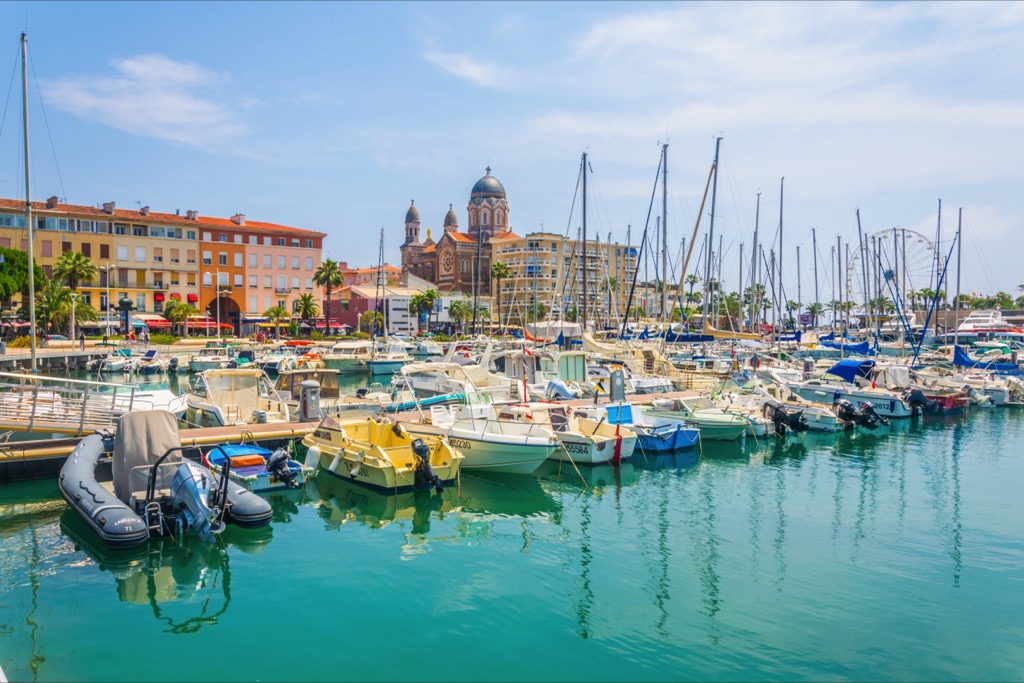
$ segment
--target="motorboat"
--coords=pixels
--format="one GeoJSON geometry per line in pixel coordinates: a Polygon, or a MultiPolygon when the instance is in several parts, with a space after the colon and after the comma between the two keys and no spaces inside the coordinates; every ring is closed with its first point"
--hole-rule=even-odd
{"type": "Polygon", "coordinates": [[[187,531],[203,541],[212,541],[228,522],[244,527],[263,527],[272,520],[271,504],[230,480],[226,470],[220,477],[197,463],[183,458],[176,417],[167,411],[139,411],[123,415],[115,433],[104,431],[87,436],[75,448],[62,468],[58,483],[62,496],[105,544],[112,547],[129,548],[143,544],[153,535],[171,535],[187,531]]]}
{"type": "Polygon", "coordinates": [[[216,474],[221,475],[227,462],[230,479],[252,492],[261,493],[278,490],[298,488],[302,486],[309,471],[302,464],[290,457],[287,447],[271,450],[252,443],[232,443],[215,446],[201,455],[203,464],[216,474]]]}
{"type": "Polygon", "coordinates": [[[133,359],[131,348],[119,348],[113,350],[109,355],[98,358],[95,358],[87,362],[86,369],[91,372],[101,373],[106,372],[123,372],[132,370],[137,359],[133,359]]]}
{"type": "Polygon", "coordinates": [[[159,374],[164,371],[166,364],[164,360],[158,357],[158,349],[150,349],[145,352],[143,356],[138,359],[138,363],[135,367],[136,372],[143,375],[159,374]]]}
{"type": "Polygon", "coordinates": [[[875,361],[868,359],[844,359],[833,365],[822,377],[801,381],[790,381],[785,384],[792,392],[806,400],[831,405],[841,399],[845,399],[858,406],[868,402],[879,415],[886,417],[910,417],[915,411],[898,393],[876,386],[872,377],[875,361]]]}
{"type": "Polygon", "coordinates": [[[631,457],[637,445],[637,433],[627,426],[610,423],[600,417],[593,417],[566,404],[555,402],[532,401],[501,406],[498,416],[516,419],[528,424],[538,425],[551,429],[561,444],[548,459],[592,465],[620,461],[631,457]]]}
{"type": "Polygon", "coordinates": [[[434,339],[430,337],[419,337],[413,343],[412,354],[417,357],[441,357],[445,355],[441,345],[434,339]]]}
{"type": "Polygon", "coordinates": [[[189,357],[189,368],[191,372],[197,373],[212,369],[228,368],[234,357],[235,348],[231,347],[209,345],[189,357]]]}
{"type": "Polygon", "coordinates": [[[400,370],[402,366],[413,361],[413,356],[408,352],[405,343],[391,342],[382,351],[373,351],[370,358],[365,362],[370,375],[390,375],[400,370]]]}
{"type": "Polygon", "coordinates": [[[464,455],[462,468],[468,471],[502,472],[512,474],[531,474],[546,460],[560,450],[560,443],[553,431],[542,424],[527,424],[518,420],[500,417],[486,393],[468,393],[464,402],[454,405],[434,405],[429,408],[429,417],[417,422],[399,422],[411,434],[421,436],[446,437],[449,443],[464,455]]]}
{"type": "Polygon", "coordinates": [[[464,455],[449,444],[446,438],[411,435],[406,429],[384,417],[374,417],[340,422],[332,416],[327,416],[320,422],[315,430],[304,437],[302,443],[308,448],[304,461],[306,467],[315,467],[321,472],[388,492],[417,488],[433,488],[438,492],[457,477],[464,455]]]}
{"type": "Polygon", "coordinates": [[[701,440],[736,440],[748,432],[750,421],[745,417],[728,412],[715,405],[707,396],[686,398],[675,398],[655,400],[650,407],[642,409],[643,413],[655,417],[662,417],[682,419],[696,427],[700,432],[701,440]]]}
{"type": "Polygon", "coordinates": [[[263,371],[269,374],[277,374],[285,371],[292,370],[298,367],[298,356],[294,347],[280,346],[256,357],[255,362],[263,371]]]}
{"type": "Polygon", "coordinates": [[[274,388],[273,384],[265,372],[257,368],[224,368],[203,371],[194,377],[190,383],[190,390],[186,395],[187,409],[185,419],[190,424],[200,427],[290,422],[291,413],[285,400],[274,388]]]}
{"type": "Polygon", "coordinates": [[[367,372],[367,362],[371,357],[371,351],[372,343],[367,340],[344,340],[334,344],[327,353],[322,354],[322,359],[328,368],[337,370],[341,374],[358,374],[367,372]]]}
{"type": "Polygon", "coordinates": [[[637,448],[642,453],[659,453],[693,448],[699,441],[700,431],[682,419],[647,415],[628,402],[613,403],[579,407],[573,409],[576,415],[627,428],[637,435],[637,448]]]}

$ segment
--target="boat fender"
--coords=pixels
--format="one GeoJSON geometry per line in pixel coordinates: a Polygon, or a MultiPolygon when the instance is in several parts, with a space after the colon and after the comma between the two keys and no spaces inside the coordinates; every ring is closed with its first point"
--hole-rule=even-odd
{"type": "Polygon", "coordinates": [[[361,464],[362,464],[366,456],[365,451],[361,451],[356,458],[354,467],[349,471],[349,476],[353,478],[357,476],[361,468],[361,464]]]}
{"type": "Polygon", "coordinates": [[[339,452],[333,459],[328,469],[330,472],[335,473],[339,464],[341,460],[341,455],[339,452]]]}
{"type": "Polygon", "coordinates": [[[317,446],[312,446],[307,451],[304,461],[305,466],[312,470],[318,466],[321,449],[317,446]]]}

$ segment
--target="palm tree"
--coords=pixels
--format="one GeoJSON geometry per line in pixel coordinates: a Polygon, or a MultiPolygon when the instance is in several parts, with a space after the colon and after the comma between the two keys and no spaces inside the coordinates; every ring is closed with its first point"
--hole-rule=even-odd
{"type": "Polygon", "coordinates": [[[337,263],[331,259],[329,258],[323,260],[315,272],[313,278],[315,284],[325,288],[326,295],[324,308],[326,325],[326,330],[329,336],[331,329],[331,322],[329,317],[330,309],[331,294],[333,289],[342,285],[344,280],[337,263]]]}
{"type": "MultiPolygon", "coordinates": [[[[77,288],[81,281],[91,280],[97,274],[97,268],[88,257],[83,256],[80,252],[68,251],[57,260],[53,268],[53,277],[59,281],[66,281],[73,295],[77,296],[77,288]]],[[[71,325],[69,337],[74,338],[75,330],[75,312],[80,307],[77,303],[71,310],[71,325]]]]}
{"type": "Polygon", "coordinates": [[[423,310],[427,313],[428,331],[429,333],[430,323],[430,316],[434,309],[435,304],[440,298],[440,294],[434,289],[432,288],[425,291],[422,296],[422,300],[423,310]]]}
{"type": "Polygon", "coordinates": [[[500,322],[500,314],[501,308],[500,303],[501,281],[510,276],[510,270],[508,265],[502,262],[497,261],[491,264],[491,278],[497,281],[495,290],[496,294],[496,304],[499,315],[499,324],[500,322]]]}
{"type": "Polygon", "coordinates": [[[543,302],[536,302],[535,304],[531,304],[527,312],[527,319],[533,322],[546,319],[547,314],[547,305],[543,302]]]}
{"type": "Polygon", "coordinates": [[[806,311],[808,314],[812,316],[812,327],[817,327],[817,319],[820,314],[824,311],[824,305],[819,303],[812,303],[807,306],[806,311]]]}
{"type": "Polygon", "coordinates": [[[36,294],[36,300],[35,304],[38,324],[45,330],[52,326],[57,329],[70,316],[71,304],[70,290],[66,289],[56,280],[45,280],[45,284],[36,294]]]}
{"type": "Polygon", "coordinates": [[[275,340],[280,340],[280,324],[281,320],[289,317],[288,311],[283,306],[274,306],[264,311],[264,316],[272,320],[275,326],[275,340]]]}
{"type": "Polygon", "coordinates": [[[312,318],[314,318],[320,314],[320,308],[312,294],[304,293],[299,296],[294,305],[295,312],[299,315],[300,319],[305,322],[312,318]]]}
{"type": "Polygon", "coordinates": [[[359,316],[359,329],[364,331],[368,334],[372,336],[375,329],[379,327],[383,327],[384,322],[384,318],[382,313],[378,311],[366,311],[359,316]]]}
{"type": "Polygon", "coordinates": [[[199,313],[197,308],[179,299],[172,299],[165,308],[163,314],[165,318],[173,324],[180,325],[184,338],[188,339],[188,329],[187,324],[188,320],[199,313]]]}
{"type": "Polygon", "coordinates": [[[448,312],[449,318],[459,326],[460,332],[464,333],[464,325],[472,316],[472,311],[470,306],[465,300],[455,300],[449,305],[448,312]]]}

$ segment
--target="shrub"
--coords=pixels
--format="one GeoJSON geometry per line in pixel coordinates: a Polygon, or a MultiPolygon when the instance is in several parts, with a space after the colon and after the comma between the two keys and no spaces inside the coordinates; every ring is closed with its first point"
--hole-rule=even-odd
{"type": "Polygon", "coordinates": [[[321,341],[324,339],[324,335],[320,331],[313,330],[310,335],[310,338],[314,341],[321,341]]]}
{"type": "Polygon", "coordinates": [[[152,344],[167,345],[171,345],[178,341],[178,337],[170,334],[150,334],[150,341],[152,344]]]}
{"type": "Polygon", "coordinates": [[[30,337],[27,335],[23,335],[17,337],[8,343],[8,348],[29,348],[31,345],[30,337]]]}

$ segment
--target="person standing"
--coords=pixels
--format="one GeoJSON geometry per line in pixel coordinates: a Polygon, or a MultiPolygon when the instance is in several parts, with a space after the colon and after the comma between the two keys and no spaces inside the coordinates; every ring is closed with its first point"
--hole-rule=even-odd
{"type": "Polygon", "coordinates": [[[83,330],[82,332],[81,330],[79,338],[80,346],[80,350],[83,351],[85,350],[85,344],[86,338],[83,330]]]}

